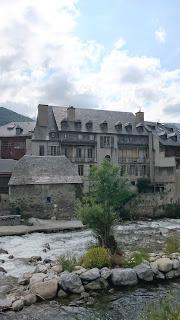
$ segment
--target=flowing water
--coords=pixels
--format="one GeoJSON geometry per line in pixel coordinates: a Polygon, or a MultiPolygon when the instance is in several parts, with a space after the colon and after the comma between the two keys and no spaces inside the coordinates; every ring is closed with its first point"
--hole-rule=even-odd
{"type": "MultiPolygon", "coordinates": [[[[0,315],[0,320],[93,320],[139,320],[142,311],[146,305],[153,301],[158,301],[161,297],[166,296],[170,293],[173,294],[174,298],[180,299],[180,280],[143,286],[139,286],[135,288],[120,290],[112,295],[108,295],[102,298],[97,298],[98,302],[92,307],[87,308],[83,307],[69,307],[61,305],[59,302],[54,301],[47,303],[34,305],[24,309],[19,313],[10,312],[0,315]]],[[[14,255],[14,259],[10,260],[7,255],[0,255],[0,258],[6,260],[2,266],[7,270],[9,275],[18,277],[26,271],[32,271],[35,267],[28,263],[26,258],[33,256],[41,256],[42,259],[47,258],[55,259],[59,256],[65,254],[81,256],[88,246],[94,239],[90,231],[87,230],[79,232],[71,232],[50,234],[36,233],[22,236],[0,237],[0,248],[8,250],[9,254],[14,255]],[[43,252],[46,243],[49,243],[51,250],[43,252]]],[[[167,236],[175,233],[179,233],[180,229],[180,219],[174,220],[167,219],[165,220],[130,223],[115,227],[115,235],[117,240],[122,247],[128,249],[150,245],[155,251],[162,249],[163,243],[167,236]]]]}

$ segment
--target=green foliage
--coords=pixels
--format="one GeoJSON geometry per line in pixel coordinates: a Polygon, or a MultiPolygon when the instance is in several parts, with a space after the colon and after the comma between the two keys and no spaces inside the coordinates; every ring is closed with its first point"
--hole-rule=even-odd
{"type": "Polygon", "coordinates": [[[139,250],[141,251],[137,251],[132,254],[129,259],[125,261],[125,265],[123,266],[128,267],[132,267],[132,268],[144,262],[145,261],[149,261],[149,255],[147,251],[143,249],[139,250]]]}
{"type": "Polygon", "coordinates": [[[71,272],[73,271],[75,266],[78,265],[79,262],[78,261],[75,257],[72,257],[65,255],[58,257],[57,261],[59,265],[60,263],[61,267],[62,265],[63,271],[67,271],[71,272]]]}
{"type": "Polygon", "coordinates": [[[113,225],[118,218],[118,208],[122,208],[127,201],[131,199],[134,195],[134,193],[131,189],[130,183],[124,178],[120,177],[119,167],[115,166],[109,161],[105,160],[98,166],[93,166],[90,171],[89,179],[90,183],[90,191],[88,195],[82,199],[81,203],[78,207],[78,213],[83,223],[87,225],[91,229],[92,229],[97,239],[100,246],[103,246],[111,249],[113,253],[116,249],[116,243],[113,235],[112,228],[113,225]]]}
{"type": "Polygon", "coordinates": [[[145,178],[140,178],[137,180],[137,184],[138,192],[141,193],[145,193],[152,192],[152,186],[150,180],[151,179],[145,178]]]}
{"type": "Polygon", "coordinates": [[[94,198],[97,203],[101,203],[107,205],[105,206],[111,207],[115,211],[120,207],[127,203],[135,194],[130,183],[127,178],[122,177],[120,174],[120,168],[109,161],[105,160],[98,166],[92,166],[89,177],[90,181],[90,195],[94,198]]]}
{"type": "Polygon", "coordinates": [[[165,245],[165,251],[169,254],[177,252],[180,252],[180,239],[176,236],[172,236],[174,237],[170,237],[166,240],[165,245]]]}
{"type": "Polygon", "coordinates": [[[157,304],[155,303],[149,306],[142,316],[141,319],[144,320],[180,320],[180,303],[176,302],[175,303],[173,298],[164,298],[166,299],[161,299],[159,303],[157,304]]]}
{"type": "Polygon", "coordinates": [[[90,200],[90,198],[86,198],[83,203],[79,207],[78,211],[81,219],[83,223],[84,224],[88,227],[93,230],[95,236],[100,246],[111,248],[112,251],[116,249],[116,246],[114,238],[112,232],[112,226],[116,220],[117,219],[117,215],[113,212],[111,208],[105,207],[101,204],[99,204],[95,203],[93,199],[90,200]]]}
{"type": "Polygon", "coordinates": [[[86,268],[92,268],[96,267],[101,269],[101,268],[105,267],[109,267],[111,266],[111,262],[110,253],[108,249],[101,247],[91,247],[93,248],[89,249],[81,259],[81,264],[86,268]]]}

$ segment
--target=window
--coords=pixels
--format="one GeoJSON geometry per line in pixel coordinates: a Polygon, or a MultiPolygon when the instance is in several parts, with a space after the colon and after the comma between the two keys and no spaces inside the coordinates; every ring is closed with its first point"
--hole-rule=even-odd
{"type": "Polygon", "coordinates": [[[51,201],[51,197],[48,196],[47,199],[47,203],[49,203],[50,205],[51,201]]]}
{"type": "Polygon", "coordinates": [[[112,136],[101,136],[100,139],[100,147],[103,148],[109,148],[114,146],[114,137],[112,136]]]}
{"type": "Polygon", "coordinates": [[[51,156],[56,156],[57,154],[57,147],[55,146],[51,146],[51,156]]]}
{"type": "Polygon", "coordinates": [[[45,152],[44,150],[44,146],[42,145],[40,145],[39,148],[39,154],[40,156],[44,156],[45,152]]]}
{"type": "Polygon", "coordinates": [[[81,121],[79,120],[75,122],[75,127],[77,130],[81,130],[81,121]]]}
{"type": "Polygon", "coordinates": [[[78,173],[81,177],[82,176],[84,175],[84,166],[82,165],[78,165],[78,173]]]}
{"type": "Polygon", "coordinates": [[[77,158],[81,158],[82,156],[82,149],[81,148],[77,148],[76,151],[76,156],[77,158]]]}
{"type": "Polygon", "coordinates": [[[92,148],[88,148],[88,158],[92,158],[93,156],[93,149],[92,148]]]}

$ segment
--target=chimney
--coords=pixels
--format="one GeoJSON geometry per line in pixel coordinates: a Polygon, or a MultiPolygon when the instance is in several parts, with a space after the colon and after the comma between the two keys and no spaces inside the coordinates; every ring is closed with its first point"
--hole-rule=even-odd
{"type": "Polygon", "coordinates": [[[73,122],[75,121],[75,108],[73,106],[69,106],[67,109],[67,120],[73,122]]]}
{"type": "Polygon", "coordinates": [[[142,123],[143,125],[144,123],[144,111],[143,113],[140,109],[140,111],[136,112],[135,116],[136,114],[136,124],[142,123]]]}
{"type": "Polygon", "coordinates": [[[39,126],[43,127],[47,127],[48,125],[48,105],[44,105],[40,104],[38,106],[38,120],[39,126]]]}

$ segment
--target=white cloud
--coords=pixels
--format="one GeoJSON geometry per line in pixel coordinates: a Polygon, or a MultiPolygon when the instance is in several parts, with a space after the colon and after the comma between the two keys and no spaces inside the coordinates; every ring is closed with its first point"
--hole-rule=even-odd
{"type": "Polygon", "coordinates": [[[155,31],[155,37],[158,42],[162,44],[164,44],[166,41],[167,35],[166,31],[162,28],[159,28],[159,29],[155,31]]]}
{"type": "Polygon", "coordinates": [[[0,56],[0,106],[5,106],[30,116],[35,116],[38,103],[45,103],[61,105],[63,104],[87,107],[99,107],[108,109],[130,111],[135,112],[141,105],[146,115],[146,119],[166,121],[172,120],[180,121],[176,112],[180,102],[180,70],[165,71],[161,66],[160,60],[155,57],[141,56],[134,56],[124,49],[125,40],[121,37],[114,44],[111,50],[107,52],[101,43],[97,43],[93,38],[83,42],[76,34],[75,29],[79,14],[78,7],[78,0],[53,0],[49,1],[39,0],[0,0],[0,35],[1,41],[0,56]]]}

